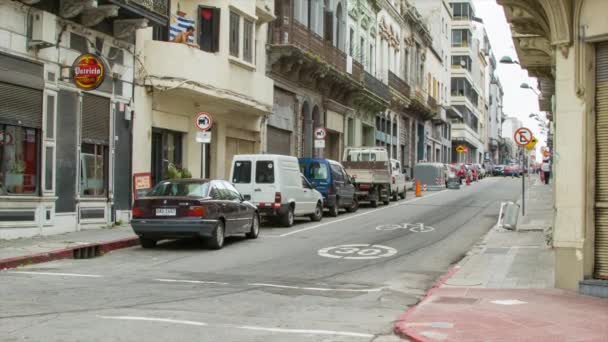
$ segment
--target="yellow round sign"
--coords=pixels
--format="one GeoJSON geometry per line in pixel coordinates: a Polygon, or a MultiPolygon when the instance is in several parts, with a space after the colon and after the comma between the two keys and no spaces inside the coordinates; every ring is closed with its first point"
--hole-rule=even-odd
{"type": "Polygon", "coordinates": [[[105,66],[103,60],[98,56],[91,54],[82,54],[74,61],[72,71],[74,84],[79,88],[83,90],[93,90],[99,87],[103,83],[105,76],[105,66]]]}

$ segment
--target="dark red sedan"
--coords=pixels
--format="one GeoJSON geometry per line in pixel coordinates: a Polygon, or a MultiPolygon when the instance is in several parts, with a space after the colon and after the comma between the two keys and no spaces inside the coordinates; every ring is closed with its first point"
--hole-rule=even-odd
{"type": "Polygon", "coordinates": [[[249,238],[256,239],[259,233],[259,215],[256,207],[243,199],[240,193],[228,182],[221,180],[182,179],[162,181],[158,184],[145,196],[135,201],[133,209],[131,225],[134,231],[139,237],[142,247],[151,248],[155,246],[158,240],[167,239],[190,238],[206,238],[213,249],[223,248],[225,236],[245,234],[249,238]]]}

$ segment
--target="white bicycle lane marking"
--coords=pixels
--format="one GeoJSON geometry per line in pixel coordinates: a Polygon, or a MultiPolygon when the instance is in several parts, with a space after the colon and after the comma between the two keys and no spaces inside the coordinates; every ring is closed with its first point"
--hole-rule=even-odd
{"type": "Polygon", "coordinates": [[[397,203],[379,208],[371,210],[365,212],[347,216],[343,218],[338,219],[308,227],[296,230],[282,234],[278,235],[261,235],[264,237],[277,237],[277,238],[290,236],[296,234],[311,230],[317,229],[325,226],[349,220],[380,211],[411,203],[436,196],[443,193],[447,190],[441,190],[436,193],[432,194],[422,197],[415,198],[397,203]]]}
{"type": "Polygon", "coordinates": [[[415,233],[423,233],[430,232],[435,230],[435,228],[430,226],[425,226],[424,223],[403,223],[401,224],[388,224],[377,226],[375,230],[382,231],[404,230],[408,230],[415,233]]]}

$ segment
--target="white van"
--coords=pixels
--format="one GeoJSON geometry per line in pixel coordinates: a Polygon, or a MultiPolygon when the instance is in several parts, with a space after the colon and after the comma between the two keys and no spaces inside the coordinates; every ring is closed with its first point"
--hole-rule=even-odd
{"type": "Polygon", "coordinates": [[[321,221],[323,213],[323,198],[300,172],[298,159],[295,157],[280,155],[257,154],[253,155],[234,155],[230,175],[230,181],[246,199],[258,207],[260,214],[267,217],[279,219],[282,225],[291,227],[294,223],[294,216],[308,216],[314,221],[321,221]]]}

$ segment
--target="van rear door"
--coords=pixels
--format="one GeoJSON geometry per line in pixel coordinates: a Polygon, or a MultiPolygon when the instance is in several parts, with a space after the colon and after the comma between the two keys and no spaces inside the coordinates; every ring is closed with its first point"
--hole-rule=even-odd
{"type": "Polygon", "coordinates": [[[249,158],[245,157],[235,156],[233,160],[231,175],[230,181],[243,196],[247,200],[253,202],[253,171],[254,161],[249,158]]]}
{"type": "Polygon", "coordinates": [[[252,196],[252,202],[256,204],[263,203],[275,203],[275,196],[276,192],[279,192],[277,185],[279,181],[279,173],[274,159],[268,158],[270,159],[260,159],[256,160],[253,166],[254,168],[254,182],[252,196]]]}

